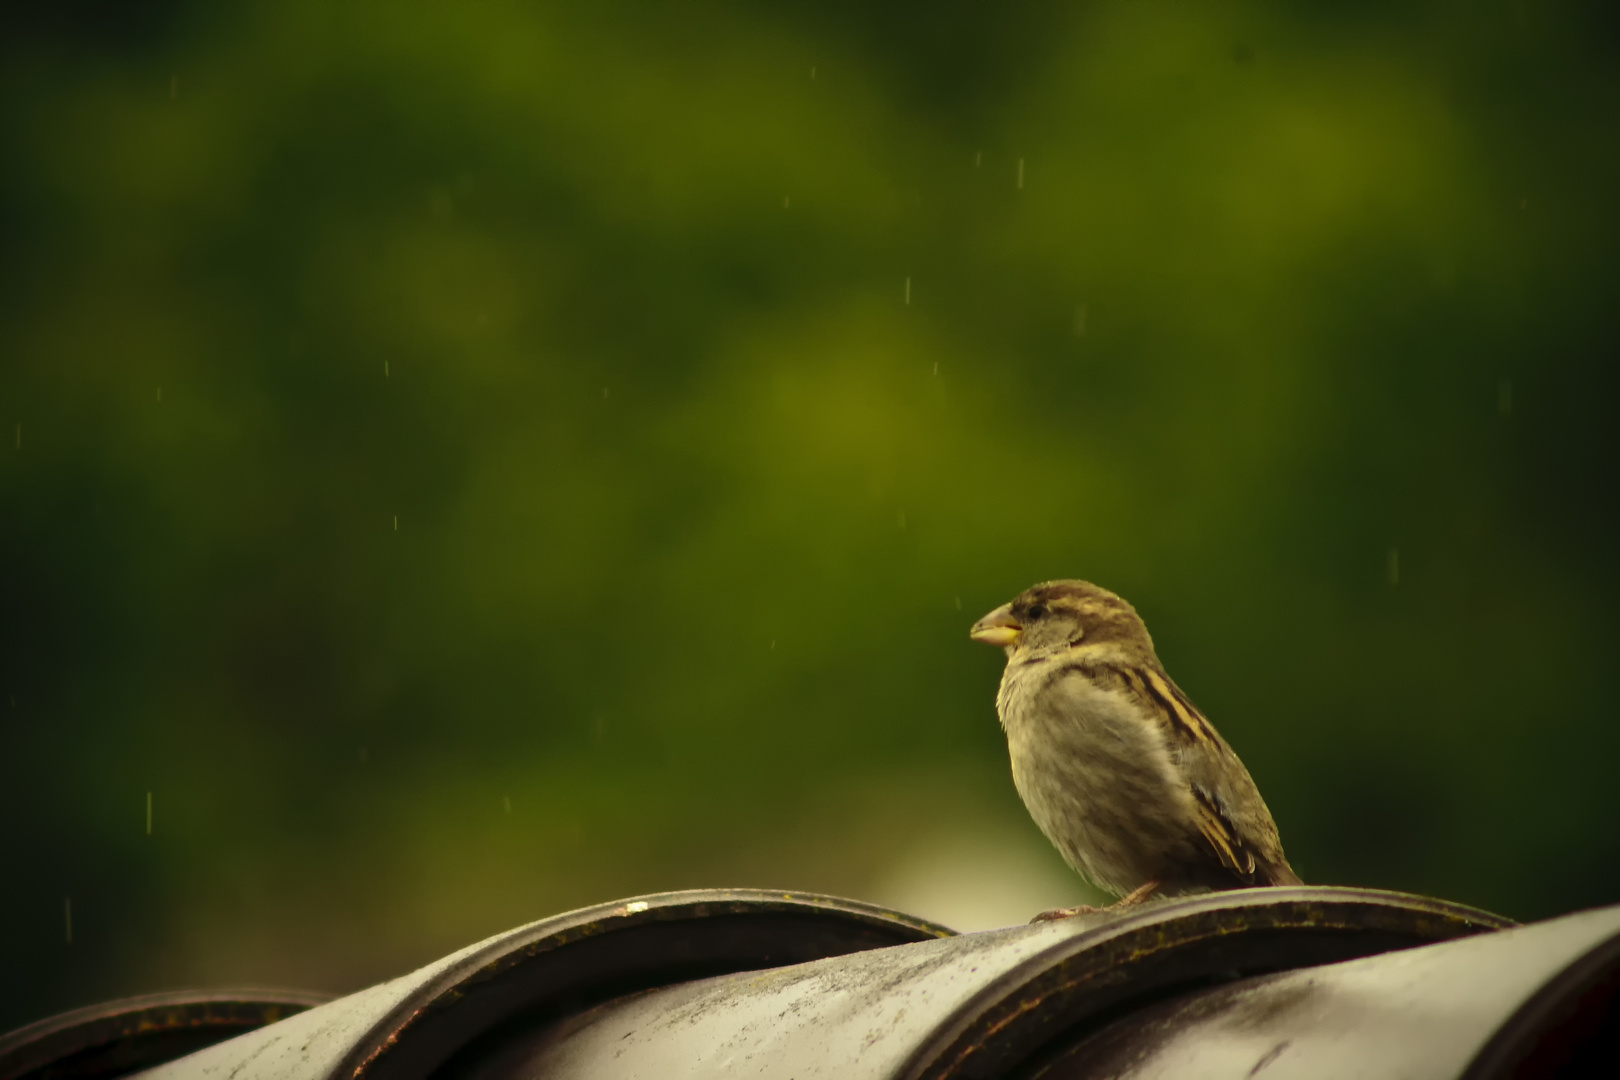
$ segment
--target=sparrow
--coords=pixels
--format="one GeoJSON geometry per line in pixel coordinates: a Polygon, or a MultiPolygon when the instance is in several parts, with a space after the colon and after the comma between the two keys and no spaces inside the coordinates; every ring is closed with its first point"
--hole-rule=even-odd
{"type": "Polygon", "coordinates": [[[1041,913],[1034,921],[1129,907],[1150,898],[1256,886],[1302,884],[1285,857],[1276,825],[1249,773],[1232,749],[1163,669],[1143,620],[1128,602],[1106,589],[1079,579],[1039,583],[977,621],[969,632],[973,640],[1004,648],[1007,658],[997,697],[997,711],[1007,740],[1014,784],[1031,817],[1072,868],[1100,889],[1121,898],[1109,909],[1080,906],[1041,913]]]}

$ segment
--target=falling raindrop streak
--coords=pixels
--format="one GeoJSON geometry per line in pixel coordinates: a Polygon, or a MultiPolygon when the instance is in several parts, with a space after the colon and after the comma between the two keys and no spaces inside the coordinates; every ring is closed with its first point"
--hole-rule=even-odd
{"type": "Polygon", "coordinates": [[[504,812],[508,815],[512,813],[511,801],[509,796],[503,796],[503,804],[504,812]]]}
{"type": "Polygon", "coordinates": [[[393,531],[398,531],[398,519],[397,515],[393,515],[393,531]]]}
{"type": "Polygon", "coordinates": [[[385,367],[385,378],[390,377],[390,367],[389,362],[385,360],[384,369],[385,367]]]}
{"type": "Polygon", "coordinates": [[[1086,331],[1088,315],[1088,305],[1082,304],[1077,308],[1075,317],[1074,328],[1075,337],[1083,337],[1086,331]]]}
{"type": "Polygon", "coordinates": [[[1393,587],[1399,584],[1400,572],[1399,550],[1395,547],[1390,547],[1387,552],[1386,568],[1388,584],[1393,587]]]}
{"type": "Polygon", "coordinates": [[[906,277],[904,284],[904,304],[909,306],[911,294],[911,277],[906,277]]]}
{"type": "Polygon", "coordinates": [[[976,168],[981,166],[982,162],[982,151],[980,151],[975,153],[975,161],[974,163],[976,168]]]}
{"type": "Polygon", "coordinates": [[[156,399],[157,403],[162,403],[162,389],[160,385],[156,391],[156,399]]]}
{"type": "Polygon", "coordinates": [[[955,609],[959,611],[962,610],[962,603],[959,595],[953,597],[955,609]]]}

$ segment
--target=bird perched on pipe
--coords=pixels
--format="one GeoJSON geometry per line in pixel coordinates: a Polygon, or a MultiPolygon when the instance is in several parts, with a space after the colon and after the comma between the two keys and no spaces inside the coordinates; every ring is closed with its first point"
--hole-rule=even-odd
{"type": "MultiPolygon", "coordinates": [[[[1149,898],[1255,886],[1301,884],[1284,855],[1277,828],[1256,786],[1237,755],[1165,672],[1143,621],[1129,603],[1106,589],[1078,579],[1037,584],[974,623],[972,639],[1004,648],[1007,656],[996,705],[1007,740],[1015,786],[1037,825],[1074,869],[1101,889],[1121,898],[1113,908],[1127,907],[1149,898]]],[[[1041,913],[1036,921],[1098,911],[1080,906],[1041,913]]]]}

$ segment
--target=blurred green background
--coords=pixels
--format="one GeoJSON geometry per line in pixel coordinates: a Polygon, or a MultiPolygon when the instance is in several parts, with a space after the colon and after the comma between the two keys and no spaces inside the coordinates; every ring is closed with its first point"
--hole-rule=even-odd
{"type": "Polygon", "coordinates": [[[1420,2],[776,3],[74,3],[3,15],[0,165],[0,789],[6,881],[0,895],[0,1027],[120,994],[237,982],[351,990],[513,925],[588,902],[687,886],[812,888],[886,902],[973,928],[1085,897],[1017,803],[992,705],[1002,657],[966,640],[971,620],[1038,579],[1086,576],[1136,602],[1169,669],[1248,761],[1305,879],[1430,892],[1528,919],[1619,900],[1615,463],[1620,221],[1620,25],[1607,4],[1420,2]]]}

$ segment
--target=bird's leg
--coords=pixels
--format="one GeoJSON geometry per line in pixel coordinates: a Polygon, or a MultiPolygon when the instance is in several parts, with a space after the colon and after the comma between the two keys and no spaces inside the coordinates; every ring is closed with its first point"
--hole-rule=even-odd
{"type": "Polygon", "coordinates": [[[1059,920],[1076,916],[1102,914],[1109,912],[1110,908],[1085,905],[1048,910],[1039,913],[1030,920],[1031,924],[1042,922],[1059,920]]]}
{"type": "Polygon", "coordinates": [[[1131,892],[1110,906],[1109,910],[1117,910],[1135,906],[1149,899],[1160,887],[1161,883],[1157,881],[1148,881],[1131,892]]]}
{"type": "Polygon", "coordinates": [[[1114,903],[1105,907],[1086,905],[1044,911],[1031,918],[1031,923],[1054,921],[1075,916],[1116,913],[1140,904],[1150,898],[1160,887],[1161,883],[1157,881],[1148,881],[1114,903]]]}

